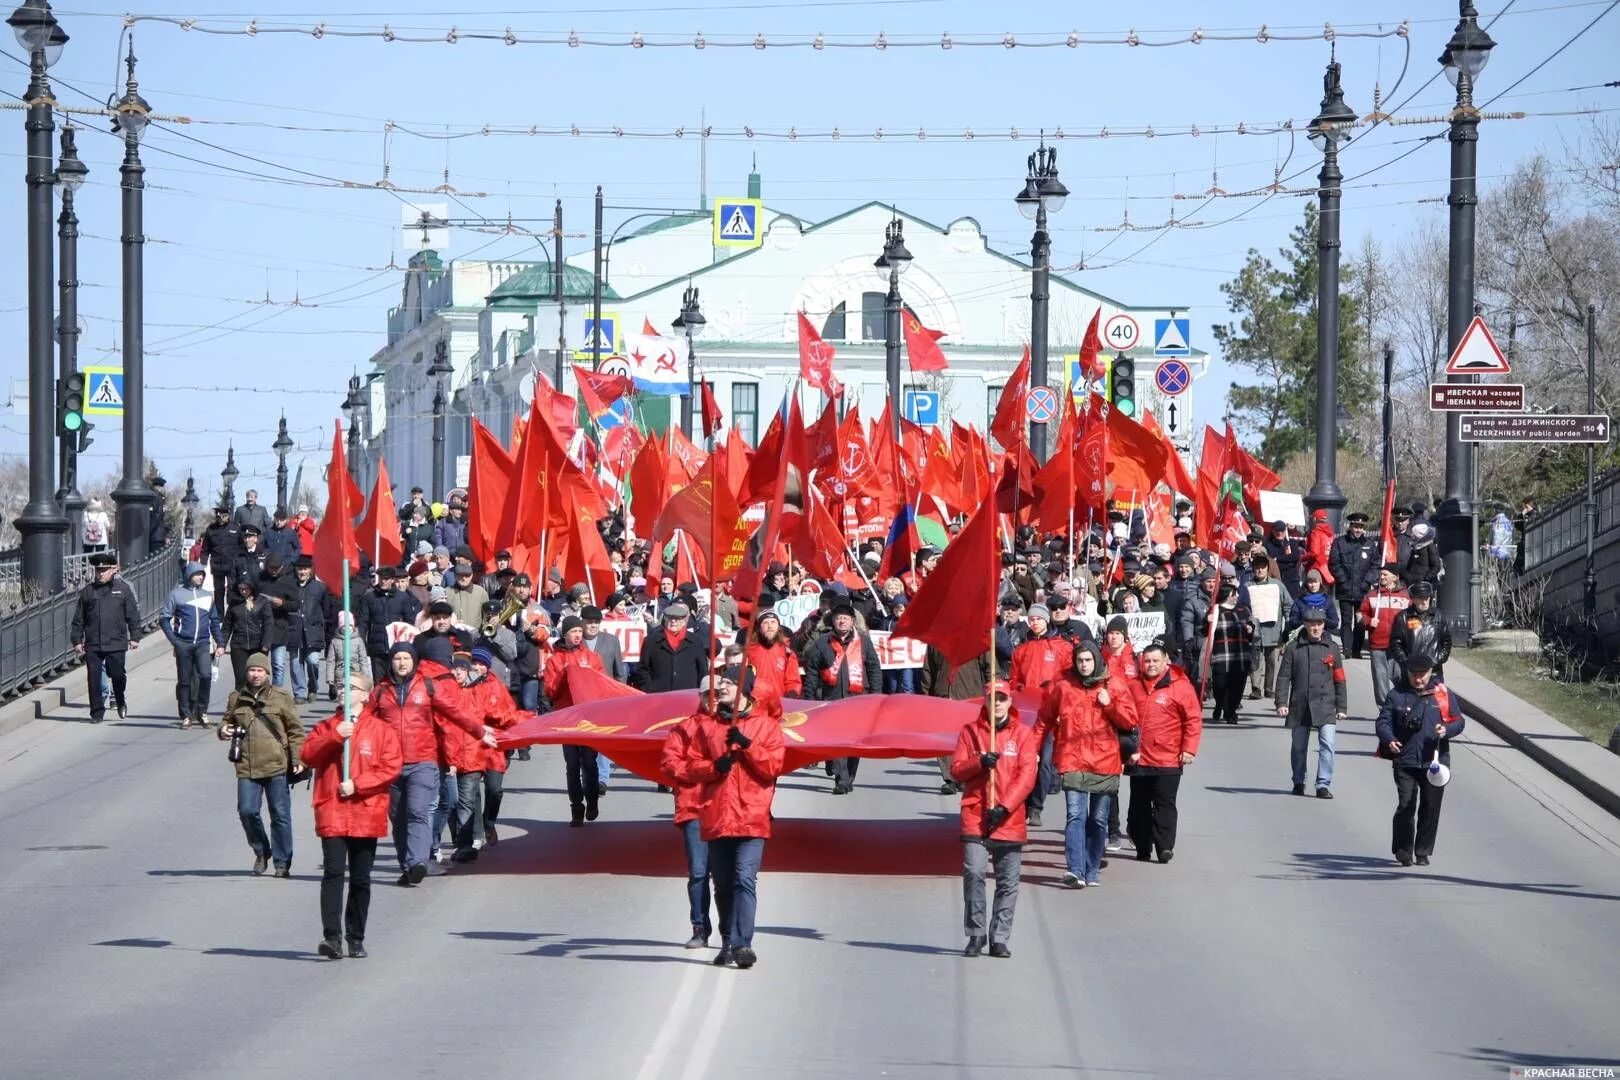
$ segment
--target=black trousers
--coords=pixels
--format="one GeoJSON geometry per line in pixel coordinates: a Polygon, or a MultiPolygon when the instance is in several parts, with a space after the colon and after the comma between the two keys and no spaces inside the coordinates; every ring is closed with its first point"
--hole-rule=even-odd
{"type": "Polygon", "coordinates": [[[329,941],[338,940],[340,917],[342,921],[343,937],[352,942],[364,941],[371,891],[371,875],[378,842],[375,837],[328,837],[321,840],[324,864],[320,897],[323,939],[329,941]],[[346,863],[349,881],[347,904],[344,904],[344,882],[346,863]]]}
{"type": "Polygon", "coordinates": [[[563,751],[566,774],[566,784],[570,803],[575,807],[584,806],[594,808],[597,804],[597,751],[588,747],[565,745],[563,751]]]}
{"type": "Polygon", "coordinates": [[[1236,722],[1248,679],[1248,672],[1231,668],[1211,673],[1213,711],[1212,722],[1220,722],[1223,717],[1236,722]]]}
{"type": "Polygon", "coordinates": [[[233,646],[230,651],[230,655],[234,678],[234,688],[240,690],[247,685],[246,676],[248,658],[255,652],[260,650],[233,646]]]}
{"type": "Polygon", "coordinates": [[[1139,859],[1148,859],[1155,846],[1160,854],[1173,850],[1176,840],[1178,815],[1176,801],[1182,774],[1180,770],[1131,775],[1130,780],[1131,795],[1127,818],[1127,829],[1139,859]]]}
{"type": "Polygon", "coordinates": [[[1365,642],[1365,629],[1359,625],[1359,602],[1339,598],[1338,603],[1340,618],[1340,634],[1341,644],[1346,660],[1361,652],[1365,642]]]}
{"type": "Polygon", "coordinates": [[[122,708],[126,702],[126,650],[108,651],[87,649],[84,655],[86,667],[91,719],[100,720],[105,714],[105,701],[101,689],[101,679],[104,671],[111,685],[115,704],[122,708]]]}
{"type": "Polygon", "coordinates": [[[831,774],[836,784],[845,787],[853,787],[858,770],[860,757],[847,757],[845,758],[834,758],[829,762],[831,774]]]}
{"type": "Polygon", "coordinates": [[[1434,786],[1423,780],[1427,769],[1396,766],[1393,770],[1397,794],[1397,804],[1392,823],[1392,853],[1406,852],[1426,856],[1431,855],[1434,850],[1445,787],[1434,786]]]}

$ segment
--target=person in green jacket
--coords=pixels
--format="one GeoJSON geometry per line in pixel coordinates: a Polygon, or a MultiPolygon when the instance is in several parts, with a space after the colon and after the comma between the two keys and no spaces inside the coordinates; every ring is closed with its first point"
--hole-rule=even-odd
{"type": "Polygon", "coordinates": [[[305,734],[289,692],[270,683],[271,664],[268,655],[259,650],[246,658],[244,685],[231,694],[219,733],[220,740],[239,740],[240,753],[235,762],[238,811],[248,842],[255,856],[252,874],[262,875],[273,858],[275,877],[289,878],[293,851],[290,786],[303,776],[299,756],[305,734]],[[261,804],[268,798],[272,828],[267,836],[261,815],[261,804]]]}

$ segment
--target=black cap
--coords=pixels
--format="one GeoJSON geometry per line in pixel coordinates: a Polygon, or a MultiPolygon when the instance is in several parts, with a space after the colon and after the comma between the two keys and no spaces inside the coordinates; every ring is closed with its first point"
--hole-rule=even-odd
{"type": "Polygon", "coordinates": [[[1015,593],[1010,593],[1005,595],[1000,599],[999,604],[1000,608],[1012,610],[1023,610],[1024,603],[1021,597],[1015,593]]]}
{"type": "Polygon", "coordinates": [[[242,525],[242,530],[243,535],[251,535],[256,536],[260,535],[261,531],[257,526],[250,524],[242,525]]]}
{"type": "Polygon", "coordinates": [[[423,489],[419,486],[414,486],[410,490],[411,495],[423,494],[423,489]]]}
{"type": "Polygon", "coordinates": [[[1406,671],[1410,673],[1424,672],[1433,670],[1435,666],[1433,659],[1425,653],[1417,653],[1408,657],[1405,666],[1406,671]]]}
{"type": "Polygon", "coordinates": [[[485,602],[482,606],[482,612],[486,615],[498,614],[503,608],[503,604],[501,601],[492,599],[485,602]]]}
{"type": "Polygon", "coordinates": [[[429,617],[454,616],[454,608],[446,601],[431,601],[427,607],[427,613],[429,617]]]}
{"type": "Polygon", "coordinates": [[[580,617],[584,622],[600,622],[603,617],[602,611],[599,607],[593,606],[586,606],[581,608],[580,617]]]}
{"type": "Polygon", "coordinates": [[[1397,576],[1401,573],[1401,568],[1399,564],[1392,562],[1382,564],[1381,569],[1397,576]]]}
{"type": "Polygon", "coordinates": [[[840,598],[830,607],[829,614],[836,616],[842,614],[847,614],[853,618],[856,613],[854,607],[848,599],[844,598],[840,598]]]}
{"type": "Polygon", "coordinates": [[[504,549],[496,553],[496,559],[505,559],[509,561],[512,559],[511,551],[504,549]]]}
{"type": "Polygon", "coordinates": [[[1396,507],[1392,512],[1392,519],[1402,521],[1409,520],[1412,516],[1411,511],[1403,507],[1396,507]]]}
{"type": "Polygon", "coordinates": [[[513,586],[532,586],[532,580],[528,574],[520,572],[514,575],[510,581],[513,586]]]}
{"type": "Polygon", "coordinates": [[[284,521],[288,519],[288,512],[283,508],[278,507],[272,515],[274,520],[280,521],[284,521]]]}
{"type": "Polygon", "coordinates": [[[307,555],[300,555],[294,562],[294,569],[313,568],[313,558],[307,555]]]}
{"type": "Polygon", "coordinates": [[[1369,519],[1367,514],[1358,511],[1347,515],[1345,519],[1348,524],[1355,524],[1366,525],[1369,519]]]}
{"type": "Polygon", "coordinates": [[[385,565],[377,571],[379,578],[390,580],[396,578],[398,572],[396,567],[389,565],[385,565]]]}
{"type": "Polygon", "coordinates": [[[1326,623],[1326,612],[1321,606],[1306,606],[1303,616],[1304,623],[1326,623]]]}
{"type": "Polygon", "coordinates": [[[1109,620],[1105,628],[1105,632],[1119,632],[1128,636],[1129,632],[1129,624],[1123,615],[1116,615],[1109,620]]]}
{"type": "Polygon", "coordinates": [[[265,570],[274,573],[280,572],[284,567],[284,563],[282,557],[278,554],[271,554],[266,558],[265,565],[265,570]]]}
{"type": "Polygon", "coordinates": [[[101,551],[95,553],[90,556],[89,561],[92,566],[101,567],[116,565],[117,560],[115,555],[109,551],[101,551]]]}
{"type": "Polygon", "coordinates": [[[1425,581],[1420,581],[1411,585],[1409,589],[1409,596],[1413,599],[1420,599],[1433,598],[1435,594],[1435,589],[1432,583],[1425,581]]]}
{"type": "Polygon", "coordinates": [[[563,619],[560,625],[559,632],[560,635],[566,635],[570,630],[577,629],[584,630],[584,623],[578,616],[568,616],[563,619]]]}

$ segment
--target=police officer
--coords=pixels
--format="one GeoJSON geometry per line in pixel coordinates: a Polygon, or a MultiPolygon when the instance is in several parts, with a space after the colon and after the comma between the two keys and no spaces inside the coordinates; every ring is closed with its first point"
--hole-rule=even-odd
{"type": "Polygon", "coordinates": [[[91,722],[101,723],[107,703],[102,690],[103,670],[110,682],[119,719],[127,718],[125,653],[138,647],[140,637],[140,618],[138,602],[130,585],[116,574],[117,558],[110,550],[91,555],[90,562],[94,570],[94,580],[80,590],[70,628],[70,640],[76,652],[85,658],[91,722]]]}
{"type": "Polygon", "coordinates": [[[207,564],[212,575],[215,607],[222,615],[229,604],[232,594],[236,564],[241,552],[241,530],[232,520],[230,508],[222,504],[214,508],[215,520],[205,528],[201,541],[201,560],[207,564]]]}
{"type": "Polygon", "coordinates": [[[1356,511],[1346,517],[1346,532],[1333,540],[1329,556],[1329,572],[1333,578],[1340,616],[1340,636],[1346,658],[1360,658],[1365,631],[1357,619],[1361,602],[1376,581],[1380,565],[1381,540],[1367,534],[1368,515],[1356,511]]]}

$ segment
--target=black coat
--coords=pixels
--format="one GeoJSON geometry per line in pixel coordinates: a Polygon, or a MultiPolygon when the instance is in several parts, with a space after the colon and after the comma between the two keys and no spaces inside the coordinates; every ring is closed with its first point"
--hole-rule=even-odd
{"type": "Polygon", "coordinates": [[[629,684],[650,694],[678,690],[696,690],[708,667],[708,640],[706,635],[688,630],[678,650],[672,649],[662,627],[654,627],[646,636],[637,666],[629,684]]]}
{"type": "Polygon", "coordinates": [[[1268,536],[1264,542],[1266,553],[1276,564],[1277,575],[1289,589],[1290,593],[1297,594],[1300,590],[1301,582],[1300,563],[1305,550],[1305,542],[1288,537],[1281,540],[1268,536]]]}
{"type": "Polygon", "coordinates": [[[1444,566],[1437,549],[1437,544],[1431,541],[1420,545],[1413,545],[1409,556],[1401,575],[1403,581],[1408,588],[1422,580],[1438,586],[1444,566]]]}
{"type": "MultiPolygon", "coordinates": [[[[201,539],[203,560],[209,565],[215,576],[234,574],[236,562],[241,552],[241,536],[239,527],[230,521],[224,524],[216,522],[206,526],[201,539]]],[[[216,591],[220,586],[216,583],[216,591]]]]}
{"type": "Polygon", "coordinates": [[[300,611],[301,591],[293,572],[285,569],[276,576],[262,575],[259,584],[260,595],[270,602],[272,613],[271,646],[276,647],[289,645],[292,626],[300,611]]]}
{"type": "MultiPolygon", "coordinates": [[[[832,645],[833,632],[829,631],[814,642],[807,652],[804,674],[805,693],[819,700],[840,700],[850,695],[847,665],[839,665],[839,657],[832,645]],[[834,681],[829,685],[823,673],[834,672],[834,681]]],[[[852,638],[860,641],[864,693],[877,693],[882,691],[882,673],[880,661],[875,648],[869,637],[858,629],[851,631],[852,638]]]]}
{"type": "Polygon", "coordinates": [[[250,602],[235,596],[226,612],[222,625],[222,630],[227,647],[234,650],[267,651],[272,647],[273,625],[274,620],[269,600],[263,596],[256,595],[250,602]]]}
{"type": "Polygon", "coordinates": [[[308,652],[322,651],[335,634],[338,603],[324,583],[312,576],[306,584],[298,585],[295,577],[293,581],[298,600],[297,615],[290,621],[288,643],[290,647],[308,652]]]}
{"type": "Polygon", "coordinates": [[[261,544],[254,552],[240,550],[231,571],[232,585],[245,580],[258,584],[262,577],[265,562],[268,557],[268,553],[261,544]]]}
{"type": "Polygon", "coordinates": [[[106,583],[91,582],[80,590],[70,629],[70,642],[75,645],[83,644],[87,651],[121,652],[140,639],[140,617],[138,603],[130,584],[116,574],[106,583]]]}
{"type": "Polygon", "coordinates": [[[1335,595],[1340,599],[1359,603],[1376,583],[1380,565],[1381,539],[1368,534],[1357,540],[1345,534],[1335,538],[1330,549],[1329,570],[1334,580],[1335,595]]]}
{"type": "Polygon", "coordinates": [[[390,644],[387,638],[387,626],[393,622],[414,623],[421,609],[420,603],[408,592],[393,590],[386,592],[374,587],[357,600],[356,627],[369,655],[378,658],[386,657],[390,644]]]}
{"type": "Polygon", "coordinates": [[[1465,720],[1444,684],[1432,684],[1430,693],[1419,693],[1412,690],[1404,674],[1387,695],[1376,722],[1379,754],[1392,760],[1396,767],[1423,768],[1429,765],[1437,752],[1442,764],[1450,765],[1449,744],[1465,727],[1465,720]],[[1438,737],[1435,732],[1436,723],[1446,724],[1446,737],[1438,737]],[[1390,743],[1396,740],[1403,744],[1399,753],[1390,753],[1390,743]]]}
{"type": "Polygon", "coordinates": [[[1443,671],[1443,666],[1452,652],[1452,640],[1449,625],[1432,603],[1426,611],[1418,611],[1414,605],[1397,614],[1387,653],[1388,662],[1401,671],[1409,657],[1425,653],[1435,663],[1437,678],[1443,671]]]}

